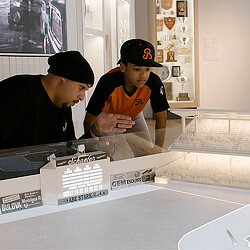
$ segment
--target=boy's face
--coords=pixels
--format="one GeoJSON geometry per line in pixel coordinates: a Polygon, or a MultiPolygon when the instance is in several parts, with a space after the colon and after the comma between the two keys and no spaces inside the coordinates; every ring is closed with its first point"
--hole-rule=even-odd
{"type": "Polygon", "coordinates": [[[132,87],[142,88],[144,86],[148,79],[150,74],[150,67],[144,66],[139,66],[131,63],[127,63],[127,65],[126,65],[122,63],[120,64],[121,72],[125,73],[124,74],[124,80],[126,85],[132,87]]]}

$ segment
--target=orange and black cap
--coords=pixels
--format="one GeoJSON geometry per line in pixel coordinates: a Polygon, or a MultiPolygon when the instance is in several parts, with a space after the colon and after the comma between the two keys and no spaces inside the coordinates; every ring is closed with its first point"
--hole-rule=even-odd
{"type": "Polygon", "coordinates": [[[121,59],[117,63],[123,62],[127,62],[138,65],[139,66],[158,67],[162,67],[162,65],[154,61],[155,55],[155,50],[153,46],[150,42],[140,39],[132,39],[123,43],[120,52],[121,59]]]}

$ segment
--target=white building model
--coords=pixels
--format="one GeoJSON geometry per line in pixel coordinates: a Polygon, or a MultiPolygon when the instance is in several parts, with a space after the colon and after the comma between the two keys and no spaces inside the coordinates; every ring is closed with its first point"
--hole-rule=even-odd
{"type": "Polygon", "coordinates": [[[164,174],[169,176],[174,180],[188,181],[202,183],[250,189],[250,112],[230,111],[222,110],[180,109],[176,110],[172,109],[171,112],[181,116],[182,122],[183,133],[169,146],[168,151],[174,151],[183,152],[182,156],[168,164],[164,174]],[[193,119],[186,128],[185,126],[185,119],[193,119]]]}

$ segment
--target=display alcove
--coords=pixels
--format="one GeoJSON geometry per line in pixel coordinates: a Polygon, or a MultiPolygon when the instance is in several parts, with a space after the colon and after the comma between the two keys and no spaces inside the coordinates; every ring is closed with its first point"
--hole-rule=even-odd
{"type": "Polygon", "coordinates": [[[153,25],[149,24],[149,28],[151,36],[150,38],[154,43],[157,50],[157,61],[162,64],[163,68],[156,69],[158,74],[162,80],[166,91],[168,100],[171,108],[194,108],[199,106],[199,91],[198,62],[198,51],[197,28],[197,12],[198,4],[196,0],[188,0],[184,1],[172,0],[157,0],[148,2],[148,7],[155,10],[152,16],[150,16],[150,21],[152,18],[153,25]],[[166,75],[166,69],[170,73],[166,75]]]}

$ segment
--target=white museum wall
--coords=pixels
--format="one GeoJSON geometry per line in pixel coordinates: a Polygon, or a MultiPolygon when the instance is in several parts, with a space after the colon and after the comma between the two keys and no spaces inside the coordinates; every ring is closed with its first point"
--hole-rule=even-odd
{"type": "Polygon", "coordinates": [[[250,0],[198,0],[199,36],[199,47],[200,89],[200,108],[223,109],[246,110],[250,110],[250,100],[249,96],[250,90],[250,72],[249,68],[250,58],[249,46],[250,36],[250,0]]]}

